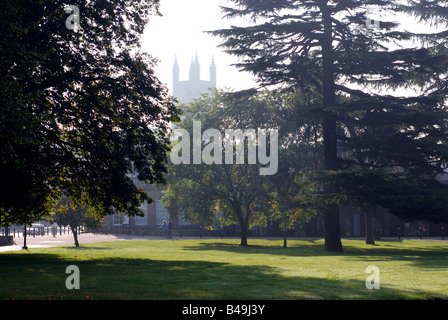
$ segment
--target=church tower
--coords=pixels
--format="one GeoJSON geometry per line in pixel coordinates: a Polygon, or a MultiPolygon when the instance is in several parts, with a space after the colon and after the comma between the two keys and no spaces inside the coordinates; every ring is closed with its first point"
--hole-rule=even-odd
{"type": "Polygon", "coordinates": [[[176,54],[173,68],[173,92],[175,92],[178,90],[179,82],[179,74],[180,72],[178,63],[177,59],[177,55],[176,54]]]}
{"type": "Polygon", "coordinates": [[[216,81],[217,77],[215,61],[213,55],[210,69],[210,86],[212,87],[216,87],[216,81]]]}
{"type": "Polygon", "coordinates": [[[192,60],[190,68],[190,81],[194,81],[195,82],[200,81],[200,66],[197,54],[196,55],[195,60],[192,60]]]}
{"type": "Polygon", "coordinates": [[[189,103],[194,99],[199,98],[201,93],[207,92],[209,88],[215,88],[217,81],[217,76],[215,61],[214,57],[212,57],[212,61],[210,67],[210,81],[205,81],[200,79],[200,65],[198,55],[196,54],[195,58],[192,59],[189,72],[189,80],[184,81],[180,81],[179,74],[180,70],[176,54],[173,66],[173,95],[179,102],[184,103],[189,103]]]}

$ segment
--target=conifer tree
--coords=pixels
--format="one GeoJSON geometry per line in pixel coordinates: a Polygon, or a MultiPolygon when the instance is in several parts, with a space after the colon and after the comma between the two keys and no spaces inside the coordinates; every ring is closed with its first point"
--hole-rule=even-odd
{"type": "MultiPolygon", "coordinates": [[[[229,0],[234,6],[222,8],[227,18],[241,17],[250,19],[250,26],[216,30],[211,33],[224,39],[222,46],[231,54],[241,58],[237,65],[241,70],[253,73],[261,86],[304,91],[314,94],[323,101],[320,109],[323,146],[323,174],[319,176],[323,186],[325,238],[325,251],[342,251],[339,223],[339,205],[351,202],[361,205],[381,205],[405,217],[412,207],[407,201],[411,198],[426,210],[429,197],[434,197],[438,200],[430,211],[441,218],[440,206],[447,189],[432,178],[443,172],[447,161],[447,114],[440,88],[433,87],[446,75],[448,60],[445,46],[440,43],[428,43],[428,36],[409,32],[404,19],[413,14],[423,22],[435,15],[424,10],[429,6],[437,11],[436,5],[443,7],[444,1],[432,1],[427,6],[416,1],[369,0],[229,0]],[[418,199],[412,197],[421,186],[431,187],[432,192],[418,199]]],[[[412,217],[424,214],[412,211],[412,217]]]]}

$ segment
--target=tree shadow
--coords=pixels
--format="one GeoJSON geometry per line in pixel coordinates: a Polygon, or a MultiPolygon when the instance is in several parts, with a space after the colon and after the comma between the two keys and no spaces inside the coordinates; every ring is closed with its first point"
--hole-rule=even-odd
{"type": "Polygon", "coordinates": [[[347,255],[351,255],[357,259],[381,261],[398,261],[411,263],[416,267],[428,269],[439,269],[448,268],[448,252],[447,247],[435,243],[427,242],[420,245],[416,244],[411,247],[404,247],[402,244],[403,240],[389,240],[378,242],[378,245],[373,246],[360,250],[354,246],[346,245],[346,251],[347,255]]]}
{"type": "Polygon", "coordinates": [[[235,265],[225,262],[174,260],[173,261],[129,258],[104,258],[76,261],[69,261],[56,255],[40,254],[24,258],[23,255],[2,255],[0,277],[4,289],[0,294],[0,298],[29,299],[155,299],[205,300],[212,299],[274,300],[297,299],[312,300],[316,299],[335,300],[370,299],[379,300],[413,299],[417,297],[423,299],[439,298],[448,299],[447,295],[435,295],[431,292],[416,290],[409,291],[383,286],[378,290],[368,290],[365,285],[366,275],[362,274],[358,279],[333,279],[298,276],[286,276],[274,267],[262,265],[235,265]],[[67,290],[65,283],[68,276],[65,272],[66,266],[75,264],[80,270],[80,290],[67,290]]]}
{"type": "Polygon", "coordinates": [[[401,246],[402,240],[390,240],[378,242],[374,245],[362,248],[356,245],[350,245],[350,241],[345,241],[343,248],[345,252],[328,252],[324,250],[324,244],[313,240],[302,240],[285,248],[278,246],[272,246],[250,245],[246,247],[226,242],[200,242],[194,246],[185,246],[183,250],[202,251],[224,251],[239,254],[259,254],[278,255],[287,257],[332,256],[336,256],[343,257],[350,260],[355,259],[369,261],[404,261],[413,263],[415,266],[423,268],[448,268],[448,250],[440,245],[425,243],[425,246],[405,247],[401,246]]]}
{"type": "Polygon", "coordinates": [[[317,255],[323,255],[327,256],[340,255],[340,253],[326,252],[323,244],[316,243],[312,240],[308,241],[304,239],[303,244],[290,245],[285,249],[281,245],[277,246],[258,245],[250,244],[246,246],[242,246],[236,243],[220,242],[219,241],[215,242],[210,241],[208,242],[200,242],[193,246],[184,246],[184,250],[203,251],[224,251],[242,254],[272,254],[288,256],[299,256],[308,255],[313,252],[317,255]],[[300,251],[295,249],[305,249],[300,251]]]}
{"type": "Polygon", "coordinates": [[[68,250],[85,251],[104,250],[113,250],[117,248],[104,247],[92,246],[86,246],[80,245],[79,247],[73,246],[61,246],[60,248],[66,249],[68,250]]]}

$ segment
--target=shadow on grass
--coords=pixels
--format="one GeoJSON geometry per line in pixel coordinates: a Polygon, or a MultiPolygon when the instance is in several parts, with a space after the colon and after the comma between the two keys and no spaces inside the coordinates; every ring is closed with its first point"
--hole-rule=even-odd
{"type": "Polygon", "coordinates": [[[382,286],[380,290],[366,290],[364,274],[359,280],[352,279],[348,280],[293,276],[284,276],[278,269],[267,266],[239,266],[221,262],[201,261],[173,261],[129,258],[105,258],[70,262],[63,258],[49,254],[21,255],[5,255],[0,256],[0,280],[2,284],[0,299],[158,299],[244,299],[248,300],[271,299],[331,299],[335,300],[370,299],[426,299],[437,298],[448,299],[446,295],[435,296],[432,292],[418,291],[405,291],[382,286]],[[79,267],[81,288],[77,290],[66,290],[65,283],[68,276],[65,272],[66,268],[71,263],[79,267]]]}
{"type": "Polygon", "coordinates": [[[412,262],[415,266],[423,268],[448,268],[448,246],[443,246],[433,243],[423,243],[419,246],[404,245],[402,240],[395,240],[379,241],[376,245],[361,247],[357,244],[350,244],[349,240],[344,241],[344,252],[328,252],[324,250],[324,244],[311,240],[302,240],[292,242],[293,244],[286,248],[279,246],[265,246],[257,245],[241,246],[237,244],[221,242],[200,242],[195,246],[185,246],[184,250],[201,251],[224,251],[239,254],[256,254],[279,255],[287,257],[334,256],[343,257],[350,259],[384,261],[405,261],[412,262]]]}
{"type": "Polygon", "coordinates": [[[324,252],[324,244],[315,243],[312,240],[308,241],[304,240],[297,244],[284,248],[281,245],[277,246],[256,245],[252,244],[246,246],[242,246],[238,243],[218,242],[198,242],[197,245],[191,246],[184,246],[184,250],[203,251],[224,251],[241,254],[274,254],[288,256],[307,256],[311,254],[315,254],[321,256],[327,256],[340,255],[341,253],[324,252]]]}
{"type": "Polygon", "coordinates": [[[102,250],[113,250],[117,248],[104,247],[92,246],[86,246],[80,245],[79,247],[73,246],[62,246],[61,248],[69,250],[78,251],[102,250]]]}

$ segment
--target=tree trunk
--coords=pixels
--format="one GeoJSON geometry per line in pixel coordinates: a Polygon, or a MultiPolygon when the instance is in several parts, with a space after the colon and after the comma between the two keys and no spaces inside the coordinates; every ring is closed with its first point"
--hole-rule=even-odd
{"type": "Polygon", "coordinates": [[[331,252],[343,252],[340,233],[339,212],[339,207],[335,205],[331,205],[329,208],[325,209],[324,214],[324,220],[325,242],[325,250],[331,252]]]}
{"type": "Polygon", "coordinates": [[[241,225],[241,244],[239,245],[243,246],[247,246],[248,245],[247,238],[247,224],[246,226],[244,222],[244,225],[241,225]]]}
{"type": "MultiPolygon", "coordinates": [[[[337,155],[336,116],[329,114],[328,107],[334,106],[336,99],[335,90],[334,67],[334,57],[332,44],[333,36],[332,19],[330,11],[326,3],[320,7],[322,14],[322,19],[324,30],[323,38],[321,41],[323,65],[323,101],[324,107],[328,113],[323,120],[324,170],[338,170],[337,155]]],[[[339,217],[339,206],[335,204],[330,204],[324,210],[325,236],[325,250],[333,252],[343,252],[340,234],[339,217]]],[[[335,183],[329,183],[324,186],[324,195],[330,195],[338,191],[335,183]]]]}
{"type": "MultiPolygon", "coordinates": [[[[234,211],[237,217],[240,224],[241,230],[241,246],[246,246],[248,245],[247,241],[247,237],[248,221],[244,218],[241,206],[237,200],[232,203],[234,211]]],[[[248,214],[245,215],[248,217],[248,214]]]]}
{"type": "Polygon", "coordinates": [[[373,216],[371,212],[367,211],[366,210],[365,216],[366,214],[366,244],[373,245],[375,245],[375,240],[373,224],[373,216]]]}
{"type": "Polygon", "coordinates": [[[27,243],[27,237],[26,224],[25,224],[23,233],[24,243],[22,249],[28,249],[27,245],[26,241],[27,243]]]}
{"type": "Polygon", "coordinates": [[[77,231],[77,227],[70,226],[71,229],[73,234],[74,239],[74,243],[76,247],[79,247],[78,236],[77,231]]]}

